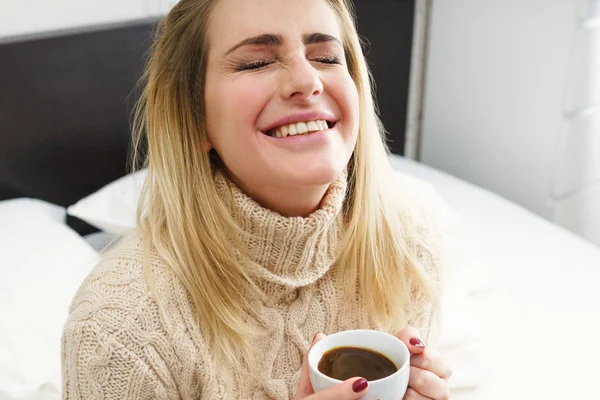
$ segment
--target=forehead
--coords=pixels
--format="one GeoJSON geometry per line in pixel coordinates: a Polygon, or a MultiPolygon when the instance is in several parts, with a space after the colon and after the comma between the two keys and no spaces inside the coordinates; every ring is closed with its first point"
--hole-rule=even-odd
{"type": "Polygon", "coordinates": [[[341,34],[337,18],[335,13],[326,0],[221,0],[212,13],[208,31],[209,40],[212,48],[222,50],[231,47],[246,38],[268,33],[283,35],[284,40],[299,38],[303,35],[317,32],[329,34],[341,40],[341,34]]]}

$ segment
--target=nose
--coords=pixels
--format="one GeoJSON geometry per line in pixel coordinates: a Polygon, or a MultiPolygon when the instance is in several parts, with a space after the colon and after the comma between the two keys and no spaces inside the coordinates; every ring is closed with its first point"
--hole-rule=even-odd
{"type": "Polygon", "coordinates": [[[323,92],[323,85],[319,73],[310,62],[303,57],[297,57],[287,69],[282,80],[282,94],[284,98],[289,99],[308,100],[313,96],[317,96],[323,92]]]}

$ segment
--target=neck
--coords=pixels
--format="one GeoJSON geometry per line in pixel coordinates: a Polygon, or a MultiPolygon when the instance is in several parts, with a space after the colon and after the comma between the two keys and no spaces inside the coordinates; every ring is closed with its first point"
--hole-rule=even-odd
{"type": "Polygon", "coordinates": [[[309,187],[278,187],[270,185],[248,187],[234,177],[236,176],[229,175],[230,180],[246,194],[263,207],[272,210],[285,217],[307,217],[319,208],[329,185],[324,185],[309,187]]]}
{"type": "MultiPolygon", "coordinates": [[[[311,208],[318,207],[306,217],[288,217],[273,209],[265,207],[235,184],[226,174],[218,172],[214,178],[215,188],[219,197],[230,211],[233,222],[237,227],[241,246],[240,255],[249,261],[248,268],[252,268],[262,287],[268,293],[281,285],[290,288],[297,288],[314,282],[329,270],[336,256],[337,246],[343,227],[343,209],[347,186],[347,177],[345,173],[329,185],[323,195],[318,196],[311,208]]],[[[294,197],[286,193],[287,198],[291,199],[294,197]]],[[[307,206],[302,213],[309,212],[307,206]]]]}

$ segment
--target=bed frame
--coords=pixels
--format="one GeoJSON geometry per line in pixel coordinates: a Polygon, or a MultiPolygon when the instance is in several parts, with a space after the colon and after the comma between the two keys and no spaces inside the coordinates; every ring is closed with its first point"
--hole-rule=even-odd
{"type": "MultiPolygon", "coordinates": [[[[22,197],[36,198],[66,207],[127,173],[131,112],[138,97],[137,86],[158,21],[154,19],[129,22],[125,24],[89,28],[37,36],[0,39],[0,200],[22,197]]],[[[407,98],[412,35],[409,27],[413,17],[414,2],[384,0],[379,6],[367,8],[365,3],[358,2],[359,30],[370,39],[368,57],[379,87],[380,105],[386,127],[394,134],[392,146],[394,152],[401,154],[404,137],[405,112],[407,98]],[[392,33],[396,39],[390,41],[392,33]]],[[[82,235],[96,230],[72,217],[67,222],[82,235]]]]}
{"type": "MultiPolygon", "coordinates": [[[[130,118],[132,107],[138,97],[136,88],[155,29],[156,20],[143,20],[126,25],[97,27],[92,30],[57,33],[50,37],[16,38],[0,45],[0,200],[21,197],[36,198],[64,206],[70,205],[127,172],[127,157],[130,140],[130,118]]],[[[68,222],[82,234],[94,230],[74,220],[68,222]]]]}

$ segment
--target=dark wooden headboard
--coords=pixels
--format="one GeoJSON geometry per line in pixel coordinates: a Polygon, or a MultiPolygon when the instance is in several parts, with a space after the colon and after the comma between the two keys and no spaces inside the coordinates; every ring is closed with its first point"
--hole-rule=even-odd
{"type": "MultiPolygon", "coordinates": [[[[131,111],[138,97],[135,89],[152,42],[157,23],[157,19],[74,31],[40,37],[26,37],[0,40],[0,200],[21,197],[37,198],[67,207],[127,172],[131,111]]],[[[359,31],[371,41],[367,55],[377,81],[379,103],[383,120],[389,132],[394,152],[402,154],[408,90],[414,0],[357,1],[359,31]]],[[[81,234],[91,231],[89,226],[75,226],[71,223],[81,234]]]]}
{"type": "Polygon", "coordinates": [[[132,107],[137,99],[136,84],[141,74],[147,52],[151,43],[156,21],[137,21],[124,26],[114,26],[85,31],[65,33],[45,38],[23,38],[0,44],[0,200],[18,197],[33,197],[67,207],[127,172],[127,153],[130,140],[130,119],[132,107]]]}

